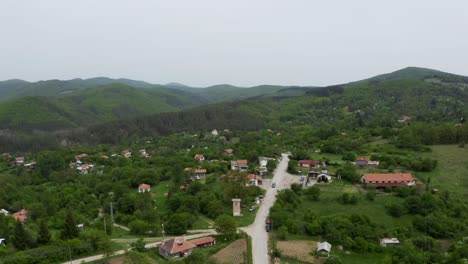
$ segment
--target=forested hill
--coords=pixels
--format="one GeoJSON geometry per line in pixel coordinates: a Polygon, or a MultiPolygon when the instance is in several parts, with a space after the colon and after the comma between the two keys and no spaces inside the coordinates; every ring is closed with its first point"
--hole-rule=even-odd
{"type": "MultiPolygon", "coordinates": [[[[390,78],[390,80],[366,81],[345,85],[311,89],[306,91],[306,95],[291,97],[259,97],[233,102],[199,107],[195,109],[178,113],[159,114],[124,120],[94,126],[89,128],[85,133],[94,135],[86,139],[95,142],[102,142],[113,143],[134,136],[152,136],[184,131],[207,131],[213,129],[238,129],[249,130],[261,128],[281,129],[285,130],[297,126],[309,125],[322,128],[328,128],[332,127],[336,130],[351,130],[361,127],[391,127],[400,126],[404,123],[421,122],[427,123],[446,122],[453,125],[459,122],[460,118],[468,116],[468,84],[464,82],[458,82],[454,80],[462,80],[445,75],[438,79],[436,74],[428,77],[406,78],[390,78]]],[[[73,139],[78,140],[75,134],[73,139]]]]}
{"type": "Polygon", "coordinates": [[[34,96],[22,97],[8,101],[0,105],[0,129],[23,130],[21,131],[40,130],[51,131],[76,127],[83,127],[102,122],[118,119],[132,117],[150,113],[177,111],[183,108],[192,107],[208,103],[204,98],[183,91],[164,88],[138,89],[122,84],[112,84],[94,88],[84,89],[70,95],[58,97],[34,96]]]}
{"type": "MultiPolygon", "coordinates": [[[[206,131],[214,129],[254,130],[262,128],[283,129],[306,125],[325,128],[330,127],[343,131],[363,127],[394,127],[402,124],[399,120],[407,119],[413,122],[448,122],[454,124],[462,118],[468,116],[468,82],[466,77],[425,69],[407,68],[396,72],[348,84],[319,88],[295,87],[277,87],[276,93],[262,94],[242,100],[221,102],[216,104],[205,105],[212,102],[200,93],[194,94],[183,89],[165,88],[139,89],[120,84],[82,90],[74,94],[58,97],[27,97],[5,103],[0,106],[0,144],[20,144],[14,137],[26,135],[17,132],[40,130],[62,130],[60,135],[53,135],[53,141],[78,143],[114,143],[134,137],[162,135],[184,131],[191,132],[206,131]],[[157,112],[166,112],[162,114],[151,114],[157,112]]],[[[23,137],[20,149],[27,149],[30,142],[40,145],[36,139],[26,140],[23,137]]]]}

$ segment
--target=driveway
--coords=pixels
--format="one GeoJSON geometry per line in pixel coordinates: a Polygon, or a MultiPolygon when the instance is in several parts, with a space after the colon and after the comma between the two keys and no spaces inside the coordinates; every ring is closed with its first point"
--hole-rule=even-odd
{"type": "Polygon", "coordinates": [[[282,154],[282,158],[275,171],[271,182],[276,183],[276,188],[271,188],[271,184],[267,186],[267,191],[262,203],[258,210],[254,223],[247,227],[241,229],[251,236],[252,240],[253,264],[269,264],[268,245],[268,234],[265,229],[265,221],[269,213],[270,208],[272,207],[276,200],[276,195],[278,190],[289,188],[292,183],[299,182],[299,177],[290,175],[286,172],[289,160],[287,154],[282,154]]]}

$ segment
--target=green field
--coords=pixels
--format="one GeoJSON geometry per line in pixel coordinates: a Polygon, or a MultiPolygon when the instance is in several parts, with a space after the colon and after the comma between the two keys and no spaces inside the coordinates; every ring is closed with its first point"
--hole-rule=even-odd
{"type": "Polygon", "coordinates": [[[416,173],[416,177],[425,177],[423,178],[431,177],[431,188],[435,188],[441,191],[449,190],[451,195],[455,195],[461,197],[468,197],[468,148],[461,148],[456,145],[437,145],[432,147],[432,153],[427,154],[432,158],[438,160],[438,165],[434,171],[427,173],[416,173]]]}
{"type": "Polygon", "coordinates": [[[399,218],[395,218],[387,214],[385,207],[386,204],[393,201],[401,199],[385,193],[377,194],[374,201],[370,201],[365,198],[365,191],[358,187],[336,180],[330,184],[321,184],[315,185],[320,187],[321,193],[319,202],[315,202],[304,199],[303,208],[310,208],[321,216],[339,214],[363,214],[368,216],[376,223],[384,226],[388,228],[410,225],[412,216],[408,215],[405,215],[399,218]],[[359,199],[357,205],[343,204],[338,202],[338,198],[345,192],[351,194],[358,195],[359,199]],[[362,193],[358,193],[360,189],[362,193]]]}

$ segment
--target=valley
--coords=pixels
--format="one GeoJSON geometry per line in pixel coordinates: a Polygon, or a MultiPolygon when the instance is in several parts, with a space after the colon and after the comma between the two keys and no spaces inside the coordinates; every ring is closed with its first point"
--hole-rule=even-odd
{"type": "Polygon", "coordinates": [[[0,103],[0,227],[0,263],[99,263],[117,258],[136,263],[173,263],[175,257],[181,263],[219,263],[223,260],[240,263],[433,263],[462,263],[467,256],[467,152],[468,128],[466,122],[468,99],[466,77],[420,68],[407,68],[395,72],[352,83],[323,87],[299,87],[265,86],[242,88],[225,85],[212,88],[193,88],[177,84],[161,86],[124,79],[97,79],[34,83],[11,81],[1,83],[1,92],[22,87],[0,103]],[[398,239],[398,246],[390,246],[381,241],[398,239]],[[407,183],[394,177],[410,177],[407,183]],[[385,177],[378,180],[370,180],[366,177],[385,177]],[[240,198],[238,209],[232,202],[240,198]],[[168,252],[163,245],[172,245],[168,252]],[[267,217],[271,229],[266,228],[267,217]],[[183,246],[180,251],[170,251],[183,246]]]}

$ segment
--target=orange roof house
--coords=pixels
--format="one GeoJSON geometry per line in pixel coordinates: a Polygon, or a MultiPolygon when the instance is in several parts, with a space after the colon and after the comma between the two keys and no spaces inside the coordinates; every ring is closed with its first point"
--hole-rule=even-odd
{"type": "Polygon", "coordinates": [[[200,161],[204,161],[205,159],[204,155],[202,154],[196,154],[194,157],[195,160],[200,161]]]}
{"type": "Polygon", "coordinates": [[[385,187],[410,186],[416,185],[416,181],[410,173],[398,173],[396,174],[367,174],[363,175],[362,179],[362,183],[366,186],[385,187]]]}
{"type": "Polygon", "coordinates": [[[13,216],[15,219],[15,220],[20,222],[23,223],[24,223],[26,219],[27,221],[28,215],[28,211],[24,209],[21,210],[13,214],[13,216]]]}
{"type": "Polygon", "coordinates": [[[299,160],[298,162],[298,166],[301,167],[312,168],[316,167],[320,165],[320,161],[314,160],[299,160]]]}
{"type": "Polygon", "coordinates": [[[191,254],[193,249],[197,246],[192,243],[193,242],[187,241],[183,238],[174,238],[166,241],[163,241],[161,245],[159,245],[159,254],[168,259],[172,259],[186,256],[191,254]]]}
{"type": "Polygon", "coordinates": [[[140,184],[138,188],[138,192],[142,193],[143,192],[149,192],[151,189],[151,185],[143,183],[141,184],[140,184]]]}
{"type": "Polygon", "coordinates": [[[232,160],[231,163],[231,170],[235,170],[244,171],[248,169],[248,160],[232,160]]]}
{"type": "Polygon", "coordinates": [[[263,178],[261,176],[254,174],[250,174],[246,176],[249,180],[250,184],[256,185],[256,186],[264,184],[263,183],[263,178]]]}

